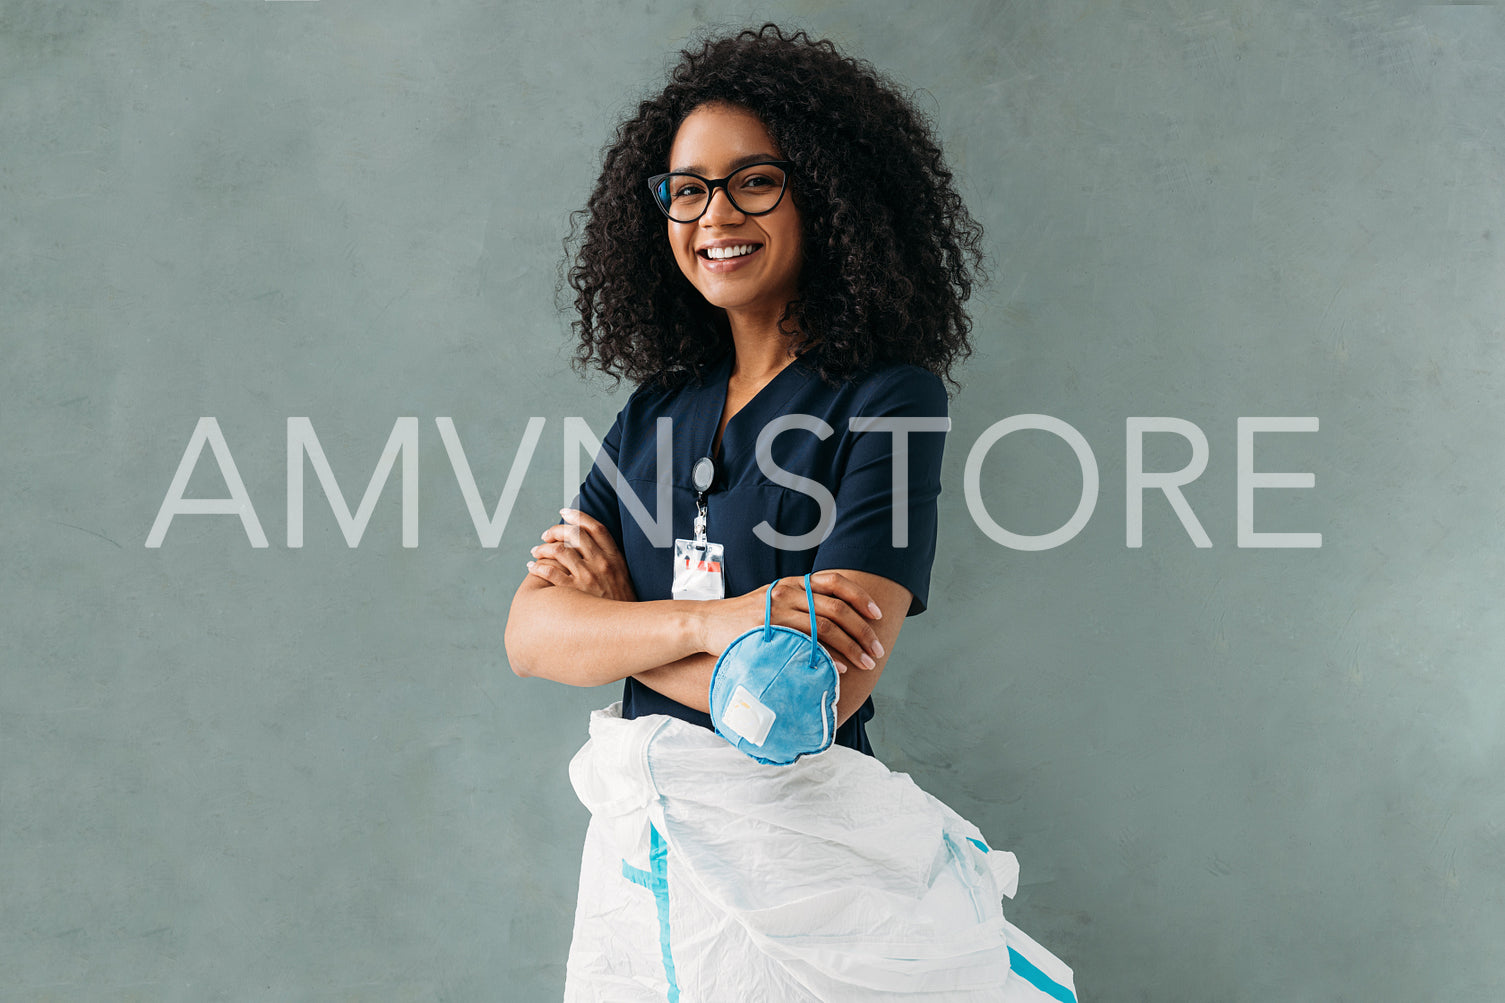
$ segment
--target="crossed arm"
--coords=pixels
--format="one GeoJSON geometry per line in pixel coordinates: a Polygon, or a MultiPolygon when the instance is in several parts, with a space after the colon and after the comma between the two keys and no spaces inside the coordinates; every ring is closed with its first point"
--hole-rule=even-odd
{"type": "MultiPolygon", "coordinates": [[[[631,676],[658,692],[685,705],[707,713],[709,684],[714,662],[734,637],[763,622],[766,589],[774,588],[771,621],[809,633],[809,611],[802,580],[790,578],[723,600],[636,600],[625,561],[607,528],[582,511],[564,510],[565,524],[549,527],[513,599],[505,631],[505,645],[510,665],[518,676],[534,676],[578,686],[597,686],[631,676]]],[[[819,637],[843,673],[837,713],[842,723],[869,697],[895,645],[912,597],[906,588],[882,576],[854,570],[823,570],[810,576],[819,637]]]]}

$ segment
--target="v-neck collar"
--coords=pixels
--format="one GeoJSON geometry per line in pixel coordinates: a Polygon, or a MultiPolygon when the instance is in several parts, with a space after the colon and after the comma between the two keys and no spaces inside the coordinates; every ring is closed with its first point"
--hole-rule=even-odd
{"type": "Polygon", "coordinates": [[[734,361],[735,351],[729,348],[707,373],[707,392],[704,399],[709,419],[710,437],[704,444],[704,451],[697,455],[712,456],[719,471],[728,465],[724,459],[728,454],[728,438],[735,438],[740,448],[740,436],[734,436],[734,430],[744,424],[741,420],[745,414],[763,412],[782,413],[784,405],[808,379],[809,371],[799,358],[793,359],[760,389],[734,414],[729,418],[716,454],[711,454],[722,413],[725,408],[730,374],[734,361]]]}

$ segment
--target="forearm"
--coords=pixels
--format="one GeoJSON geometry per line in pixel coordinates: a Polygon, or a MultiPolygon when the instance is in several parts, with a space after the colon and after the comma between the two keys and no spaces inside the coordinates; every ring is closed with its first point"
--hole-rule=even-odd
{"type": "MultiPolygon", "coordinates": [[[[873,627],[882,647],[875,650],[871,669],[853,659],[853,652],[832,651],[833,656],[848,667],[841,677],[836,717],[838,724],[844,724],[869,698],[884,670],[898,639],[905,618],[902,612],[873,621],[873,627]]],[[[658,667],[634,673],[635,679],[661,694],[703,712],[708,712],[708,694],[711,676],[717,659],[717,653],[701,652],[658,667]]],[[[841,574],[857,582],[877,603],[880,609],[907,611],[912,594],[902,586],[874,574],[845,569],[841,574]]],[[[702,607],[708,611],[722,603],[710,601],[702,607]]]]}
{"type": "MultiPolygon", "coordinates": [[[[547,555],[533,565],[515,594],[504,633],[508,663],[518,676],[535,676],[575,686],[598,686],[629,677],[683,705],[707,712],[710,679],[718,656],[727,645],[769,615],[770,602],[778,613],[773,619],[787,627],[796,609],[797,628],[804,630],[813,607],[798,593],[810,590],[783,588],[779,599],[772,597],[778,583],[732,598],[705,601],[677,600],[635,601],[632,590],[611,584],[593,585],[591,560],[574,560],[572,551],[561,556],[574,567],[573,575],[547,555]]],[[[839,722],[845,722],[867,698],[882,671],[887,654],[903,622],[902,615],[882,618],[881,609],[907,610],[911,598],[905,587],[867,572],[831,570],[821,579],[822,641],[846,669],[838,711],[839,722]]],[[[611,567],[610,559],[596,555],[595,563],[611,567]]]]}
{"type": "Polygon", "coordinates": [[[701,712],[709,713],[709,687],[712,673],[718,657],[707,652],[698,652],[687,657],[633,674],[637,680],[660,694],[701,712]]]}
{"type": "MultiPolygon", "coordinates": [[[[709,713],[709,686],[718,655],[701,652],[668,664],[632,674],[638,681],[664,696],[702,712],[709,713]]],[[[838,725],[844,724],[864,703],[872,693],[888,661],[886,652],[873,669],[850,669],[840,676],[840,691],[836,715],[838,725]]]]}
{"type": "Polygon", "coordinates": [[[516,675],[541,677],[576,686],[602,685],[700,653],[700,632],[693,602],[670,600],[629,602],[606,599],[565,587],[552,587],[535,579],[525,582],[514,599],[504,635],[508,661],[516,675]]]}
{"type": "MultiPolygon", "coordinates": [[[[661,666],[632,674],[637,680],[660,694],[701,712],[709,713],[709,687],[717,656],[702,652],[661,666]]],[[[837,714],[837,725],[845,723],[870,696],[887,661],[886,655],[874,670],[850,670],[841,675],[837,714]]]]}

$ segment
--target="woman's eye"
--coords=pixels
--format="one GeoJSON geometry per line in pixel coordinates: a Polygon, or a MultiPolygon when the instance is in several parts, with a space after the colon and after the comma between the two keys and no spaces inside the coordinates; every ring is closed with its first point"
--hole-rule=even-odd
{"type": "Polygon", "coordinates": [[[757,188],[775,185],[774,180],[762,175],[755,175],[743,180],[742,188],[757,188]]]}
{"type": "Polygon", "coordinates": [[[673,189],[672,193],[673,197],[679,198],[700,195],[701,187],[698,183],[686,182],[678,185],[673,189]]]}

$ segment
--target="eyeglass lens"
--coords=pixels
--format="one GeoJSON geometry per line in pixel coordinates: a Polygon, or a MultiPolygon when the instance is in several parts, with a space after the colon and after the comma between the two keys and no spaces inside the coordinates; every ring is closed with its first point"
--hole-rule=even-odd
{"type": "MultiPolygon", "coordinates": [[[[749,166],[738,171],[727,180],[726,188],[733,204],[739,211],[751,214],[769,211],[778,203],[785,184],[785,172],[777,167],[765,164],[749,166]]],[[[708,201],[707,186],[699,177],[687,174],[671,174],[658,185],[657,192],[659,200],[673,220],[680,222],[693,222],[703,213],[708,201]]]]}

